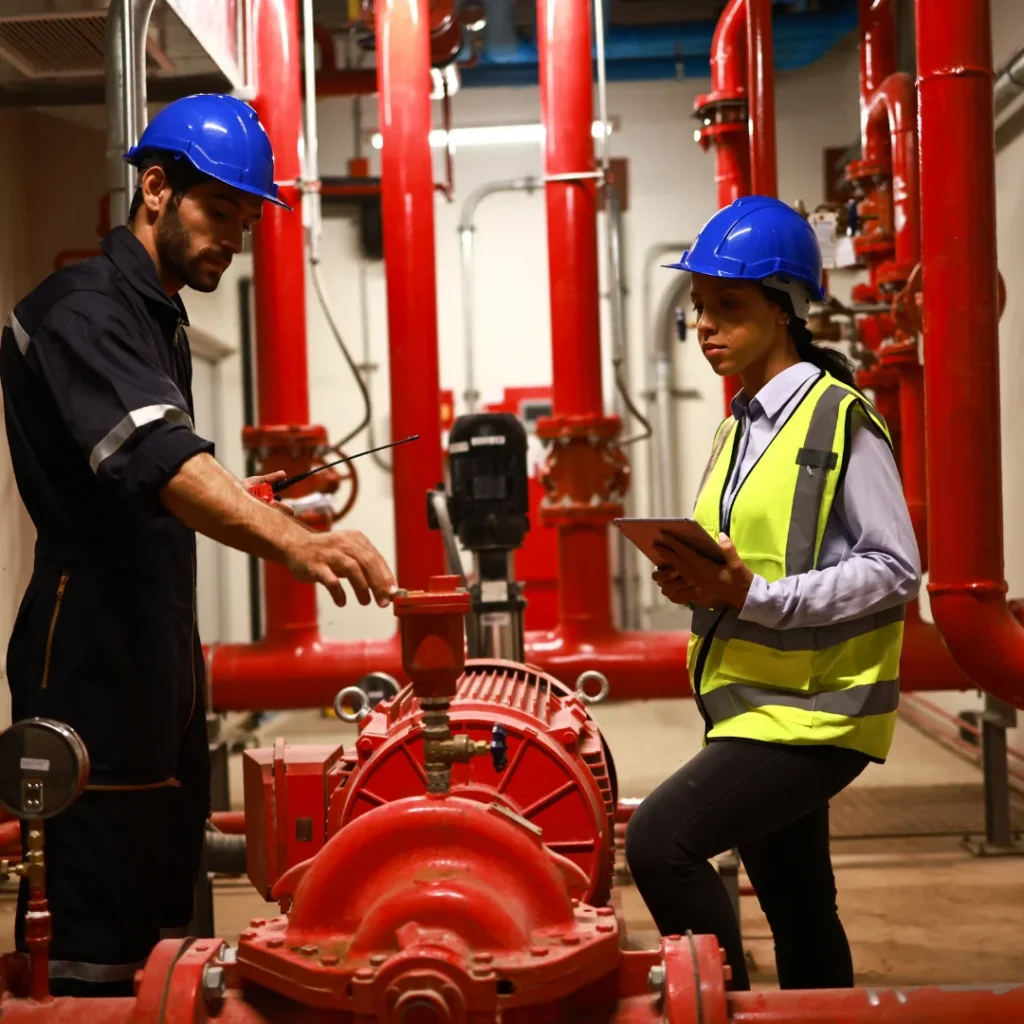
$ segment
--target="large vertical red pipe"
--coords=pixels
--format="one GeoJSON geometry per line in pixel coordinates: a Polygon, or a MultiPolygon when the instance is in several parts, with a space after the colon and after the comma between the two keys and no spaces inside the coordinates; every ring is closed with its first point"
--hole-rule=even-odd
{"type": "MultiPolygon", "coordinates": [[[[305,251],[299,192],[300,165],[299,161],[302,108],[299,49],[300,42],[298,0],[253,0],[251,11],[254,43],[257,95],[253,103],[273,145],[280,197],[294,209],[292,213],[267,202],[253,232],[253,267],[257,356],[258,414],[260,425],[303,426],[309,424],[309,400],[305,300],[305,251]]],[[[284,567],[268,562],[264,564],[266,631],[267,639],[305,636],[318,630],[315,586],[298,582],[284,567]]]]}
{"type": "Polygon", "coordinates": [[[546,182],[546,196],[553,367],[553,414],[557,416],[602,412],[602,391],[595,177],[567,177],[593,175],[596,169],[593,138],[592,65],[589,8],[585,0],[539,0],[537,9],[541,113],[545,129],[545,176],[568,176],[563,180],[546,182]]]}
{"type": "MultiPolygon", "coordinates": [[[[710,66],[713,95],[738,101],[747,97],[747,23],[746,0],[729,0],[716,25],[712,43],[710,66]]],[[[736,199],[750,194],[750,137],[749,130],[721,130],[714,137],[716,168],[715,177],[719,209],[729,205],[736,199]]]]}
{"type": "MultiPolygon", "coordinates": [[[[545,130],[545,166],[553,379],[553,416],[602,415],[603,408],[598,279],[595,158],[593,137],[592,58],[589,5],[586,0],[538,0],[537,10],[541,112],[545,130]]],[[[597,627],[595,635],[611,629],[610,563],[606,522],[580,522],[559,525],[559,621],[570,635],[585,622],[597,627]]]]}
{"type": "Polygon", "coordinates": [[[928,479],[931,483],[929,517],[931,563],[929,589],[933,616],[953,657],[979,687],[1020,708],[1024,708],[1024,632],[1012,617],[1005,600],[1002,506],[995,196],[995,163],[990,11],[988,0],[945,0],[941,17],[935,17],[934,4],[916,0],[918,70],[928,479]]]}
{"type": "MultiPolygon", "coordinates": [[[[718,20],[712,42],[710,65],[713,96],[736,103],[748,99],[747,0],[730,0],[718,20]]],[[[749,121],[744,127],[724,118],[716,127],[714,138],[715,152],[715,176],[718,208],[724,208],[740,197],[751,194],[751,162],[749,121]]],[[[730,414],[732,401],[740,387],[739,376],[723,378],[723,390],[726,416],[730,414]]]]}
{"type": "Polygon", "coordinates": [[[776,197],[778,192],[777,171],[773,49],[771,18],[771,0],[747,0],[747,69],[749,85],[748,115],[750,136],[751,182],[753,194],[776,197]]]}
{"type": "Polygon", "coordinates": [[[431,116],[429,93],[424,85],[430,78],[429,0],[378,0],[375,9],[379,113],[382,136],[382,208],[388,318],[392,439],[419,433],[420,441],[394,450],[393,468],[396,545],[396,577],[401,588],[425,589],[431,576],[443,574],[444,566],[440,534],[427,529],[426,492],[441,483],[442,473],[435,260],[433,168],[429,139],[431,116]]]}

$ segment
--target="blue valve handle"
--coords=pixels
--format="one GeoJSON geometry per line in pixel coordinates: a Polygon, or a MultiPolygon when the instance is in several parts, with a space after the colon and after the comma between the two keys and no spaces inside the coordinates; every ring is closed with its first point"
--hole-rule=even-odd
{"type": "Polygon", "coordinates": [[[490,746],[492,761],[495,771],[503,771],[507,766],[507,754],[506,731],[504,727],[498,723],[492,726],[491,737],[491,742],[490,746]]]}

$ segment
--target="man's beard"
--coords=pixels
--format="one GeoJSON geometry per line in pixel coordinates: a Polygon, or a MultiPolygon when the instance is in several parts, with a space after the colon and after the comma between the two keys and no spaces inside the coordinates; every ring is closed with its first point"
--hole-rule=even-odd
{"type": "Polygon", "coordinates": [[[209,247],[191,256],[192,235],[181,219],[177,203],[172,200],[159,224],[156,235],[156,246],[163,274],[168,275],[199,292],[213,292],[217,287],[223,274],[203,262],[208,257],[212,256],[225,263],[230,263],[231,255],[213,247],[209,247]]]}

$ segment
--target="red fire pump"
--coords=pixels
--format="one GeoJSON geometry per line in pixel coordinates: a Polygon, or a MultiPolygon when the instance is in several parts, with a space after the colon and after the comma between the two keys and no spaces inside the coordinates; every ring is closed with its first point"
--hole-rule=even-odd
{"type": "MultiPolygon", "coordinates": [[[[428,591],[396,595],[404,665],[413,689],[391,703],[391,732],[342,789],[342,809],[355,793],[372,802],[377,782],[366,770],[375,759],[383,771],[404,760],[419,792],[355,813],[317,852],[282,872],[270,891],[283,913],[252,920],[234,949],[219,939],[169,939],[158,944],[137,977],[132,998],[52,999],[45,993],[49,937],[42,827],[33,827],[31,874],[35,912],[28,956],[13,952],[0,959],[0,1014],[5,1024],[33,1021],[117,1024],[462,1024],[746,1024],[962,1024],[997,1024],[1024,1019],[1024,987],[727,993],[729,970],[716,939],[708,936],[667,936],[656,951],[629,951],[613,908],[587,905],[570,894],[591,884],[580,865],[547,844],[545,831],[504,800],[458,780],[461,767],[488,756],[495,774],[510,773],[506,788],[485,773],[497,795],[520,784],[515,766],[540,751],[572,761],[555,729],[550,748],[537,744],[543,722],[572,718],[592,737],[572,702],[520,667],[500,684],[510,693],[530,694],[531,726],[522,703],[481,700],[485,685],[495,689],[508,665],[464,671],[464,621],[471,599],[453,577],[434,577],[428,591]],[[416,702],[422,756],[401,740],[416,702]],[[497,715],[488,735],[471,722],[487,708],[497,715]],[[553,714],[538,713],[546,692],[553,714]]],[[[289,827],[269,834],[265,859],[289,858],[293,840],[312,851],[317,831],[326,829],[324,787],[341,776],[343,757],[282,760],[270,754],[269,764],[313,781],[305,788],[262,786],[256,792],[289,827]],[[320,787],[319,816],[311,813],[320,787]]],[[[40,762],[3,743],[2,765],[21,764],[5,790],[0,772],[0,804],[38,820],[42,781],[28,777],[40,762]]],[[[77,771],[67,770],[69,799],[79,792],[88,773],[79,758],[77,771]]],[[[361,740],[373,736],[369,718],[361,740]]]]}
{"type": "MultiPolygon", "coordinates": [[[[449,718],[452,733],[478,743],[499,731],[504,768],[493,760],[478,758],[452,766],[450,793],[503,808],[542,830],[546,847],[573,862],[583,872],[571,886],[571,895],[593,905],[605,905],[610,894],[617,785],[611,753],[581,698],[551,676],[515,662],[477,660],[468,662],[451,703],[449,718]]],[[[259,891],[268,894],[283,872],[313,855],[329,838],[384,803],[421,793],[425,784],[423,706],[410,685],[393,699],[382,702],[361,719],[359,740],[350,748],[279,746],[245,753],[245,807],[257,809],[246,816],[250,878],[259,891]],[[296,839],[294,816],[304,823],[305,842],[296,839]]]]}

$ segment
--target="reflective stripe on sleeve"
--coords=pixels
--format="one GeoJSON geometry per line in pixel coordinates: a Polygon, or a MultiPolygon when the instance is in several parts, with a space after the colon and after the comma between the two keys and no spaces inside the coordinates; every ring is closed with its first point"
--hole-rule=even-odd
{"type": "Polygon", "coordinates": [[[7,322],[13,333],[17,345],[23,356],[26,353],[29,342],[29,336],[20,323],[12,311],[7,322]]]}
{"type": "Polygon", "coordinates": [[[95,473],[103,461],[118,451],[131,437],[139,429],[155,421],[163,419],[174,425],[185,425],[190,431],[194,430],[192,419],[187,413],[175,406],[167,404],[157,404],[134,410],[129,413],[94,447],[89,460],[90,466],[95,473]]]}

